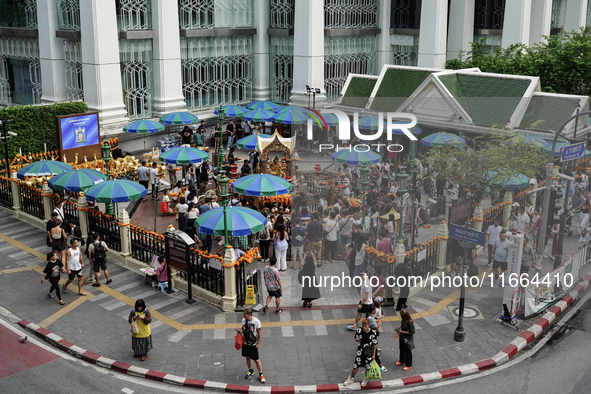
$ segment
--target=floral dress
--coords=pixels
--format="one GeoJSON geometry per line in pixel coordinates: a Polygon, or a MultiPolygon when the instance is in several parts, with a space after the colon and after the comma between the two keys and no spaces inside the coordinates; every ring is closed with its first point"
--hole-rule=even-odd
{"type": "Polygon", "coordinates": [[[361,368],[370,369],[370,365],[372,361],[373,348],[369,356],[364,356],[364,349],[368,348],[372,348],[373,346],[378,344],[376,331],[374,329],[370,329],[370,331],[366,332],[361,328],[357,328],[355,339],[360,339],[355,359],[353,368],[361,368]]]}

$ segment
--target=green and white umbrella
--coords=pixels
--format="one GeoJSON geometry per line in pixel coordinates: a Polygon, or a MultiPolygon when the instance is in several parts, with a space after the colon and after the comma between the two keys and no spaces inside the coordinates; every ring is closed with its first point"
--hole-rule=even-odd
{"type": "Polygon", "coordinates": [[[131,181],[114,179],[112,180],[105,181],[89,188],[86,192],[86,197],[89,201],[103,203],[118,203],[132,201],[145,197],[147,194],[147,189],[141,185],[131,181]]]}
{"type": "Polygon", "coordinates": [[[443,132],[439,132],[430,135],[421,139],[421,143],[424,145],[434,147],[440,147],[444,145],[449,144],[453,145],[456,147],[461,147],[467,144],[465,140],[453,134],[443,132]]]}
{"type": "Polygon", "coordinates": [[[364,165],[375,164],[379,163],[383,159],[380,155],[372,151],[364,151],[358,152],[353,149],[352,150],[344,149],[332,155],[331,158],[334,161],[338,163],[350,165],[364,165]]]}
{"type": "Polygon", "coordinates": [[[304,108],[295,106],[288,106],[280,109],[275,112],[275,114],[271,120],[277,123],[286,124],[305,124],[311,116],[310,112],[304,108]]]}
{"type": "Polygon", "coordinates": [[[250,196],[265,197],[283,195],[289,193],[292,188],[290,182],[280,177],[268,174],[253,174],[234,181],[230,186],[230,187],[234,192],[250,196]]]}
{"type": "Polygon", "coordinates": [[[198,163],[209,160],[209,154],[200,150],[196,148],[186,147],[179,147],[167,151],[163,153],[159,156],[159,161],[165,162],[166,164],[170,164],[187,165],[193,163],[198,163]]]}
{"type": "MultiPolygon", "coordinates": [[[[241,236],[248,235],[262,231],[268,220],[259,212],[249,208],[237,206],[228,206],[226,214],[227,216],[227,228],[228,234],[235,236],[241,236]]],[[[210,210],[200,216],[195,222],[200,232],[215,236],[224,236],[225,223],[224,216],[224,207],[210,210]]]]}
{"type": "Polygon", "coordinates": [[[76,169],[74,170],[65,172],[51,178],[48,183],[51,188],[56,191],[76,192],[85,191],[91,187],[108,179],[106,175],[98,171],[91,169],[76,169]]]}
{"type": "Polygon", "coordinates": [[[154,121],[148,120],[137,120],[123,127],[123,131],[130,133],[152,133],[164,130],[165,126],[162,124],[154,121]]]}
{"type": "Polygon", "coordinates": [[[18,179],[25,179],[25,177],[30,177],[52,176],[74,169],[71,165],[59,161],[49,160],[41,160],[27,165],[17,172],[18,179]]]}
{"type": "Polygon", "coordinates": [[[540,148],[551,147],[546,141],[539,137],[533,135],[527,134],[518,134],[514,136],[505,140],[504,143],[509,145],[513,145],[515,143],[523,143],[531,145],[536,148],[540,148]]]}
{"type": "Polygon", "coordinates": [[[189,124],[197,123],[198,119],[196,116],[187,112],[174,112],[163,115],[160,119],[160,122],[164,124],[170,125],[170,124],[174,125],[189,124]]]}

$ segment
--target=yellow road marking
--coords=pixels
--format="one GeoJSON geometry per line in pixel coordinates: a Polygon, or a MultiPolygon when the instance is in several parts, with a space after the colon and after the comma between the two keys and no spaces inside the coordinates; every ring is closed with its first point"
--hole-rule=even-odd
{"type": "MultiPolygon", "coordinates": [[[[47,318],[40,323],[39,322],[39,326],[46,328],[60,318],[64,316],[71,311],[86,301],[90,297],[95,297],[91,294],[87,293],[86,297],[82,296],[78,296],[78,299],[72,302],[68,303],[64,306],[57,312],[47,318]]],[[[68,291],[71,292],[71,289],[68,291]]],[[[74,294],[78,295],[75,292],[74,294]]]]}
{"type": "Polygon", "coordinates": [[[42,253],[37,251],[37,250],[31,248],[25,244],[22,243],[16,240],[1,233],[0,234],[0,239],[1,239],[10,244],[20,249],[29,253],[30,254],[35,256],[44,261],[46,261],[47,256],[42,253]]]}
{"type": "Polygon", "coordinates": [[[29,267],[14,268],[12,269],[0,270],[0,274],[9,274],[18,272],[22,272],[32,270],[36,269],[35,268],[35,266],[27,266],[29,267]]]}

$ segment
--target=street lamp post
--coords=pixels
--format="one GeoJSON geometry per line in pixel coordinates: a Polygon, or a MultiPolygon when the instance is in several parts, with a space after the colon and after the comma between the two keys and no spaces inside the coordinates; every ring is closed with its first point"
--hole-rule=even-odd
{"type": "Polygon", "coordinates": [[[404,243],[403,224],[403,210],[404,196],[407,192],[408,178],[409,176],[402,169],[402,172],[398,174],[396,178],[399,186],[398,191],[400,201],[399,218],[400,222],[399,227],[399,234],[398,243],[404,243]]]}
{"type": "Polygon", "coordinates": [[[465,339],[465,331],[463,327],[463,320],[465,304],[465,290],[466,284],[464,279],[467,275],[468,261],[467,263],[468,255],[468,251],[474,246],[470,242],[458,241],[463,248],[463,263],[461,276],[462,280],[462,285],[461,290],[459,311],[458,324],[454,332],[454,340],[457,342],[463,342],[465,339]]]}
{"type": "Polygon", "coordinates": [[[415,234],[416,206],[415,204],[417,192],[416,179],[416,175],[417,169],[415,168],[414,157],[415,145],[415,141],[411,140],[411,145],[410,171],[412,175],[412,191],[410,194],[412,206],[411,211],[411,232],[409,248],[412,249],[415,244],[415,234]]]}
{"type": "Polygon", "coordinates": [[[223,171],[222,176],[218,181],[221,200],[221,203],[223,207],[224,213],[224,251],[228,246],[228,232],[227,213],[227,209],[229,198],[229,179],[223,171]]]}
{"type": "Polygon", "coordinates": [[[13,135],[17,135],[7,130],[7,124],[13,122],[13,119],[8,119],[6,120],[0,121],[1,126],[2,124],[3,141],[5,150],[6,168],[7,173],[7,177],[10,178],[11,174],[10,173],[10,163],[8,153],[8,141],[11,137],[13,135]]]}
{"type": "Polygon", "coordinates": [[[224,160],[223,141],[223,122],[225,118],[225,110],[221,106],[218,110],[218,118],[221,130],[220,133],[220,145],[218,161],[218,168],[220,169],[220,173],[221,175],[222,168],[221,164],[224,160]]]}
{"type": "Polygon", "coordinates": [[[361,163],[360,172],[360,181],[362,188],[362,224],[364,232],[366,228],[366,211],[365,207],[366,201],[366,196],[367,186],[369,182],[369,168],[367,167],[367,163],[361,163]]]}
{"type": "MultiPolygon", "coordinates": [[[[107,142],[103,141],[101,148],[103,159],[105,163],[105,168],[107,179],[109,179],[109,163],[111,159],[111,148],[109,144],[107,142]]],[[[105,204],[106,212],[109,216],[113,214],[113,204],[111,203],[107,203],[105,204]]]]}

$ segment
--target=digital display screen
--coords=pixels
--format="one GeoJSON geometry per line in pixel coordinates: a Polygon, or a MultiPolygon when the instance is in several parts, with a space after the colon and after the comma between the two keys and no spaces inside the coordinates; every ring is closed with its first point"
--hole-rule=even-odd
{"type": "Polygon", "coordinates": [[[62,145],[62,150],[74,149],[86,147],[99,144],[98,114],[95,113],[91,114],[83,114],[70,117],[59,118],[61,131],[62,145]]]}

